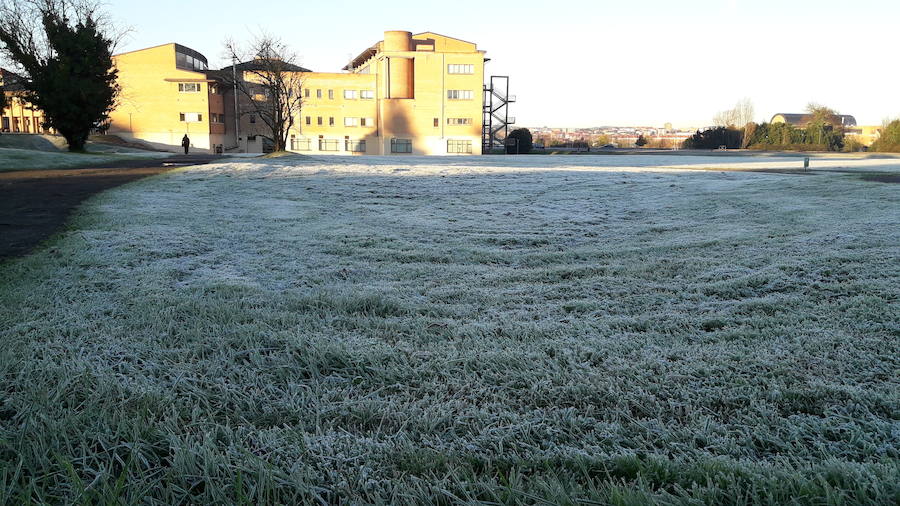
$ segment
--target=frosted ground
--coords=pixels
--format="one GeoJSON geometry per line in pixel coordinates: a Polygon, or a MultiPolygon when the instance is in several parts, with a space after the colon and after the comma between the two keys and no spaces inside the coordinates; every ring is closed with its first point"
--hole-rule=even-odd
{"type": "Polygon", "coordinates": [[[193,167],[113,189],[90,200],[66,232],[30,256],[0,267],[0,503],[20,500],[162,504],[213,503],[579,503],[822,504],[892,504],[900,497],[900,185],[863,181],[860,173],[900,173],[900,159],[814,159],[812,176],[697,169],[790,169],[802,163],[799,158],[586,156],[580,157],[378,158],[285,158],[193,167]]]}
{"type": "Polygon", "coordinates": [[[6,148],[0,147],[0,172],[18,170],[51,169],[58,169],[86,167],[145,158],[163,158],[171,155],[169,153],[149,152],[107,152],[86,154],[80,153],[40,151],[27,149],[6,148]]]}

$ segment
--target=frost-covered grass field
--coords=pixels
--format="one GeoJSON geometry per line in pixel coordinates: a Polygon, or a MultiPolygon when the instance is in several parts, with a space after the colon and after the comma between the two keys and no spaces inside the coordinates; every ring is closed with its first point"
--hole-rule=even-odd
{"type": "Polygon", "coordinates": [[[0,503],[24,501],[146,504],[461,503],[897,504],[900,491],[900,185],[862,181],[854,171],[898,172],[899,160],[814,160],[825,172],[803,175],[677,170],[702,167],[795,168],[796,158],[584,157],[281,159],[194,167],[121,187],[91,199],[66,233],[30,256],[0,266],[0,503]]]}
{"type": "Polygon", "coordinates": [[[58,152],[25,149],[7,148],[0,147],[0,172],[18,170],[51,169],[61,169],[85,167],[93,165],[114,163],[118,161],[133,160],[137,158],[159,158],[171,155],[167,153],[152,152],[132,153],[80,153],[58,152]]]}

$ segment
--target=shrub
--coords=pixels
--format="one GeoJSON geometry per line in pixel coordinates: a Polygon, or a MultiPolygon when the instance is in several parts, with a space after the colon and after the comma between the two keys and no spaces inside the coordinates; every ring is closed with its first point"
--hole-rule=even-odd
{"type": "Polygon", "coordinates": [[[870,148],[871,151],[884,152],[900,152],[900,119],[891,122],[885,126],[878,140],[875,141],[870,148]]]}
{"type": "Polygon", "coordinates": [[[704,131],[698,131],[692,136],[684,141],[683,147],[687,149],[716,149],[723,145],[730,149],[738,149],[742,147],[743,131],[735,128],[718,127],[708,129],[704,131]]]}
{"type": "Polygon", "coordinates": [[[506,149],[508,154],[526,154],[530,153],[533,147],[533,140],[531,132],[525,128],[514,129],[508,136],[507,139],[506,149]],[[517,142],[509,142],[509,141],[516,138],[517,142]]]}

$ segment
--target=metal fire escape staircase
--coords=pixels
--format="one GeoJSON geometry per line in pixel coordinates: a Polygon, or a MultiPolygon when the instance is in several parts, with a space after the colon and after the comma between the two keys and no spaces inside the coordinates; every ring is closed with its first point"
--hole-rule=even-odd
{"type": "Polygon", "coordinates": [[[491,76],[489,83],[484,85],[483,96],[482,148],[482,153],[487,154],[494,148],[504,148],[509,131],[509,126],[515,124],[515,118],[509,116],[509,104],[516,102],[516,97],[509,94],[509,76],[491,76]]]}

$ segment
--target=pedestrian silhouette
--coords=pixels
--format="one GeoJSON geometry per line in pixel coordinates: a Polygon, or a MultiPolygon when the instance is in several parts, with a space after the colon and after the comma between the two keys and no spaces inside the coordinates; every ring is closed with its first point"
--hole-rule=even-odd
{"type": "Polygon", "coordinates": [[[187,155],[189,151],[190,141],[189,137],[185,134],[182,140],[181,145],[183,146],[184,150],[184,154],[187,155]]]}

